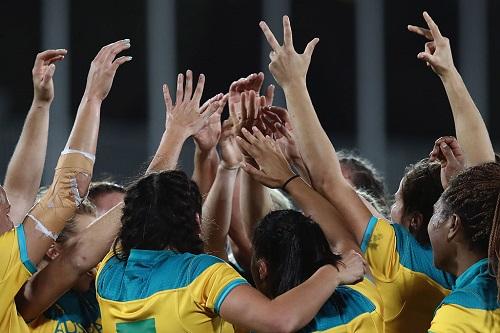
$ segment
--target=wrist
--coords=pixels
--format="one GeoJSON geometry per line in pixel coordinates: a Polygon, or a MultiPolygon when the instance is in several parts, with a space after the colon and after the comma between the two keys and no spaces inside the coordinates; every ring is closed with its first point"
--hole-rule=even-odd
{"type": "Polygon", "coordinates": [[[296,182],[297,181],[295,180],[300,178],[300,174],[299,176],[291,171],[290,172],[287,176],[281,187],[281,190],[288,192],[287,187],[289,187],[292,183],[296,182]]]}
{"type": "Polygon", "coordinates": [[[43,100],[39,98],[35,97],[34,96],[32,103],[32,108],[37,109],[48,109],[50,106],[52,102],[52,99],[48,100],[43,100]]]}
{"type": "Polygon", "coordinates": [[[213,155],[216,151],[216,146],[208,147],[210,148],[203,147],[203,145],[199,143],[195,136],[193,137],[195,145],[196,150],[196,154],[200,156],[200,157],[204,157],[207,158],[213,155]]]}
{"type": "Polygon", "coordinates": [[[451,82],[454,82],[461,79],[461,77],[457,69],[454,66],[449,69],[445,70],[440,76],[441,80],[442,80],[443,84],[447,84],[451,82]]]}
{"type": "Polygon", "coordinates": [[[101,105],[103,100],[100,98],[94,95],[90,95],[84,94],[81,101],[82,104],[94,104],[101,105]]]}
{"type": "Polygon", "coordinates": [[[290,80],[282,85],[282,87],[285,93],[285,95],[288,90],[291,90],[299,88],[301,89],[307,86],[305,77],[300,77],[302,78],[295,78],[290,80]]]}
{"type": "Polygon", "coordinates": [[[188,139],[190,135],[187,130],[183,128],[169,122],[166,127],[163,136],[174,137],[178,138],[180,140],[184,141],[188,139]]]}
{"type": "Polygon", "coordinates": [[[233,165],[222,160],[221,161],[219,164],[219,170],[226,172],[234,173],[236,174],[240,168],[240,164],[233,165]]]}
{"type": "Polygon", "coordinates": [[[338,269],[334,266],[330,264],[325,264],[318,269],[318,272],[320,272],[323,274],[328,276],[328,281],[331,281],[335,287],[341,284],[340,273],[338,269]]]}

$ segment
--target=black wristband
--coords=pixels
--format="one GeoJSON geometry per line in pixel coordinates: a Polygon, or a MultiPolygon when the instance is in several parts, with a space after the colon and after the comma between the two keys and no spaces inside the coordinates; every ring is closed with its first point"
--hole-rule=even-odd
{"type": "Polygon", "coordinates": [[[281,189],[284,191],[286,191],[286,187],[290,182],[296,178],[298,178],[301,176],[296,174],[292,176],[282,185],[281,189]]]}

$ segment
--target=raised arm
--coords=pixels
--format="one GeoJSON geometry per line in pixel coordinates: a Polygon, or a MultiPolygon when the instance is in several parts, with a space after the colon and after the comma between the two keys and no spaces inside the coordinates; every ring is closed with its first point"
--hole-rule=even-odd
{"type": "Polygon", "coordinates": [[[363,260],[359,254],[352,252],[343,258],[344,265],[340,265],[337,269],[330,265],[323,266],[306,281],[294,288],[272,300],[270,300],[253,288],[247,285],[237,286],[232,292],[228,294],[221,307],[220,312],[221,317],[239,327],[260,332],[296,332],[312,320],[339,284],[349,284],[360,280],[365,272],[363,260]]]}
{"type": "Polygon", "coordinates": [[[34,92],[33,100],[25,121],[22,132],[8,166],[5,178],[4,186],[12,206],[10,216],[15,225],[21,223],[27,212],[34,204],[40,184],[44,166],[46,153],[49,123],[49,110],[54,97],[54,91],[53,76],[56,68],[55,63],[63,59],[67,52],[64,48],[55,50],[47,50],[37,54],[32,73],[34,92]]]}
{"type": "Polygon", "coordinates": [[[95,267],[104,257],[111,247],[112,243],[120,229],[123,203],[120,203],[90,225],[80,234],[66,244],[62,254],[33,276],[20,291],[16,297],[16,308],[26,321],[34,320],[54,303],[77,282],[80,276],[95,267]]]}
{"type": "Polygon", "coordinates": [[[289,18],[285,15],[283,19],[284,37],[283,47],[279,44],[267,25],[262,21],[260,25],[272,49],[270,55],[271,61],[269,68],[274,77],[284,90],[288,109],[304,163],[311,178],[311,184],[313,188],[326,198],[337,210],[346,224],[345,227],[355,235],[356,242],[360,244],[370,218],[372,214],[351,186],[343,177],[338,159],[332,144],[320,123],[315,111],[306,86],[306,77],[312,54],[319,39],[315,38],[308,44],[303,54],[297,53],[294,48],[289,18]]]}
{"type": "Polygon", "coordinates": [[[199,132],[207,123],[210,117],[220,107],[220,102],[216,101],[204,105],[200,108],[200,102],[204,88],[205,78],[203,74],[200,75],[194,93],[193,92],[193,80],[192,71],[188,70],[186,73],[186,82],[184,86],[184,78],[183,74],[178,74],[176,97],[175,105],[174,105],[167,85],[163,84],[163,91],[166,108],[166,126],[159,146],[155,155],[148,168],[146,173],[168,170],[172,170],[176,168],[179,156],[184,142],[191,136],[199,132]]]}
{"type": "Polygon", "coordinates": [[[203,207],[203,214],[202,235],[205,242],[205,251],[227,261],[226,242],[227,236],[230,228],[232,204],[235,182],[242,159],[240,152],[234,141],[234,137],[231,130],[230,121],[226,120],[224,125],[225,129],[220,140],[221,156],[222,160],[218,168],[216,177],[203,207]]]}
{"type": "Polygon", "coordinates": [[[280,188],[288,192],[294,201],[302,210],[306,214],[319,224],[332,247],[335,247],[337,251],[344,252],[348,250],[355,250],[360,252],[359,246],[353,239],[352,235],[346,230],[342,224],[342,219],[336,209],[323,197],[293,172],[280,149],[278,144],[269,137],[264,137],[262,133],[255,127],[253,135],[245,130],[243,132],[244,138],[237,138],[239,146],[254,158],[260,168],[258,169],[248,164],[243,165],[244,170],[256,180],[260,182],[264,185],[273,188],[280,188]]]}
{"type": "Polygon", "coordinates": [[[432,19],[426,11],[423,15],[429,29],[409,25],[408,30],[423,36],[429,40],[425,45],[425,50],[417,55],[418,59],[425,61],[428,66],[440,77],[446,91],[452,111],[455,125],[456,136],[464,152],[467,167],[495,161],[495,156],[491,141],[485,124],[480,113],[475,104],[454,64],[449,39],[442,35],[437,25],[432,19]]]}
{"type": "Polygon", "coordinates": [[[108,94],[118,67],[132,58],[124,56],[115,59],[116,55],[130,47],[130,40],[122,40],[103,47],[92,62],[87,79],[87,83],[83,97],[78,110],[74,124],[65,149],[62,153],[57,166],[53,182],[48,191],[30,211],[24,220],[23,225],[26,241],[28,257],[31,265],[38,264],[67,221],[74,216],[77,207],[87,194],[92,173],[100,119],[100,110],[101,104],[108,94]]]}

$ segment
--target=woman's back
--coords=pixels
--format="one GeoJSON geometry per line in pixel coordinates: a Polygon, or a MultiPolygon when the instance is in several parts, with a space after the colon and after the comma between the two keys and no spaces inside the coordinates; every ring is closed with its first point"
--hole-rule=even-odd
{"type": "Polygon", "coordinates": [[[160,251],[132,249],[127,261],[120,260],[110,251],[99,269],[97,280],[97,293],[101,312],[103,332],[161,332],[165,331],[176,332],[234,332],[233,326],[221,319],[218,314],[223,300],[234,287],[247,283],[233,268],[218,258],[206,254],[195,255],[188,253],[180,253],[168,250],[160,251]]]}
{"type": "Polygon", "coordinates": [[[383,332],[382,302],[374,284],[365,278],[363,281],[355,285],[341,286],[337,287],[334,293],[321,309],[311,323],[300,332],[333,332],[337,333],[344,332],[357,332],[361,333],[378,332],[383,332]]]}

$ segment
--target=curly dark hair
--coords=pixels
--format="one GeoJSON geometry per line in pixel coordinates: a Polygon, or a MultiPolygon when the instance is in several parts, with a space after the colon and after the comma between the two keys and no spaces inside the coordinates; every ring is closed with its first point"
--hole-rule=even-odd
{"type": "Polygon", "coordinates": [[[429,236],[427,230],[427,226],[433,214],[433,207],[443,192],[440,176],[441,168],[439,162],[430,162],[428,158],[425,158],[412,165],[410,165],[406,168],[401,187],[401,196],[403,203],[403,216],[410,216],[416,213],[420,213],[423,219],[423,223],[418,230],[410,230],[420,244],[426,245],[430,244],[429,236]]]}
{"type": "Polygon", "coordinates": [[[381,210],[380,213],[385,216],[387,216],[389,212],[389,203],[387,197],[387,192],[383,177],[378,172],[375,168],[369,161],[352,151],[342,150],[337,153],[340,164],[350,172],[350,179],[356,189],[361,190],[372,197],[376,202],[376,206],[381,210]]]}
{"type": "Polygon", "coordinates": [[[270,213],[261,220],[255,229],[252,242],[255,258],[267,260],[268,266],[268,275],[266,279],[268,287],[265,293],[271,298],[275,298],[300,284],[309,278],[317,269],[326,264],[337,266],[341,259],[339,255],[333,253],[325,236],[318,224],[298,211],[290,210],[278,210],[270,213]]]}
{"type": "Polygon", "coordinates": [[[151,173],[139,179],[128,188],[125,196],[121,230],[113,249],[116,256],[123,260],[127,259],[132,249],[155,250],[163,250],[167,248],[183,253],[187,252],[195,254],[203,253],[203,243],[200,237],[200,227],[198,221],[202,213],[202,199],[197,185],[182,171],[173,170],[157,173],[151,173]]]}
{"type": "Polygon", "coordinates": [[[443,212],[445,219],[455,213],[460,219],[466,236],[469,241],[470,249],[478,252],[482,254],[489,254],[490,260],[490,264],[497,277],[497,284],[500,284],[500,275],[498,262],[500,253],[500,164],[493,162],[469,168],[452,179],[448,187],[444,192],[441,198],[443,206],[443,212]]]}

